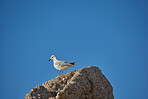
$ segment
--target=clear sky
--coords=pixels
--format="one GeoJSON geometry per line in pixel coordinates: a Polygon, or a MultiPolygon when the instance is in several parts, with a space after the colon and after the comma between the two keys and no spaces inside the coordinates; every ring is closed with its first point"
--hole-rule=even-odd
{"type": "Polygon", "coordinates": [[[1,99],[23,99],[30,90],[38,85],[56,77],[58,75],[59,71],[54,68],[52,62],[48,62],[50,56],[54,54],[58,57],[58,59],[70,62],[77,62],[76,66],[70,68],[63,73],[67,73],[84,67],[91,66],[91,65],[99,67],[110,82],[113,88],[115,99],[148,99],[148,26],[148,0],[21,0],[1,0],[0,3],[0,74],[0,84],[1,85],[0,94],[1,99]]]}

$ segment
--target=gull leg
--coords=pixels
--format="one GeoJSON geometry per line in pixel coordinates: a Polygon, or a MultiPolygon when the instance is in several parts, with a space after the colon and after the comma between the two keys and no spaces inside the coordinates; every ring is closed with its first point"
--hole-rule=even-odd
{"type": "Polygon", "coordinates": [[[59,76],[61,72],[61,71],[60,69],[59,76]]]}
{"type": "Polygon", "coordinates": [[[62,71],[62,76],[63,74],[63,69],[62,71]]]}

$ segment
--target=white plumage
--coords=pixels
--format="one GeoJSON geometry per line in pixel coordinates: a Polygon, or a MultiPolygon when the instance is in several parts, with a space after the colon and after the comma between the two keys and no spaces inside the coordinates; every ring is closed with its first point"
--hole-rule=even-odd
{"type": "MultiPolygon", "coordinates": [[[[55,55],[52,55],[49,60],[49,61],[52,60],[53,60],[54,66],[56,69],[60,70],[61,73],[61,69],[62,71],[62,75],[63,73],[63,71],[68,69],[70,67],[75,65],[76,63],[77,62],[71,63],[64,61],[59,61],[56,57],[55,55]]],[[[60,73],[58,74],[60,75],[60,73]]]]}

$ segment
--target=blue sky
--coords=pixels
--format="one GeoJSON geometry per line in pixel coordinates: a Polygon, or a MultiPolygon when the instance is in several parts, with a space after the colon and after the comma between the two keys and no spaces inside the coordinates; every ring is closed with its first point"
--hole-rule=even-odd
{"type": "Polygon", "coordinates": [[[108,78],[113,87],[115,99],[148,99],[147,92],[148,94],[148,71],[148,34],[148,0],[43,0],[23,0],[25,1],[17,0],[0,0],[0,50],[1,54],[0,61],[0,73],[1,79],[0,83],[1,87],[0,93],[2,99],[23,99],[30,90],[36,86],[56,77],[58,75],[59,71],[54,68],[52,62],[48,62],[50,56],[54,54],[61,60],[63,60],[71,62],[76,61],[77,65],[63,72],[66,73],[85,67],[93,65],[99,67],[104,75],[108,78]]]}

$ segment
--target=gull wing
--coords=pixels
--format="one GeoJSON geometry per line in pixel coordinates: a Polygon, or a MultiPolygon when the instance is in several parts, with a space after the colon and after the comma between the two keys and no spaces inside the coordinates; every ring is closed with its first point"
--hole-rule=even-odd
{"type": "Polygon", "coordinates": [[[61,68],[62,67],[69,66],[73,66],[74,64],[75,63],[71,63],[64,61],[60,61],[61,68]]]}

